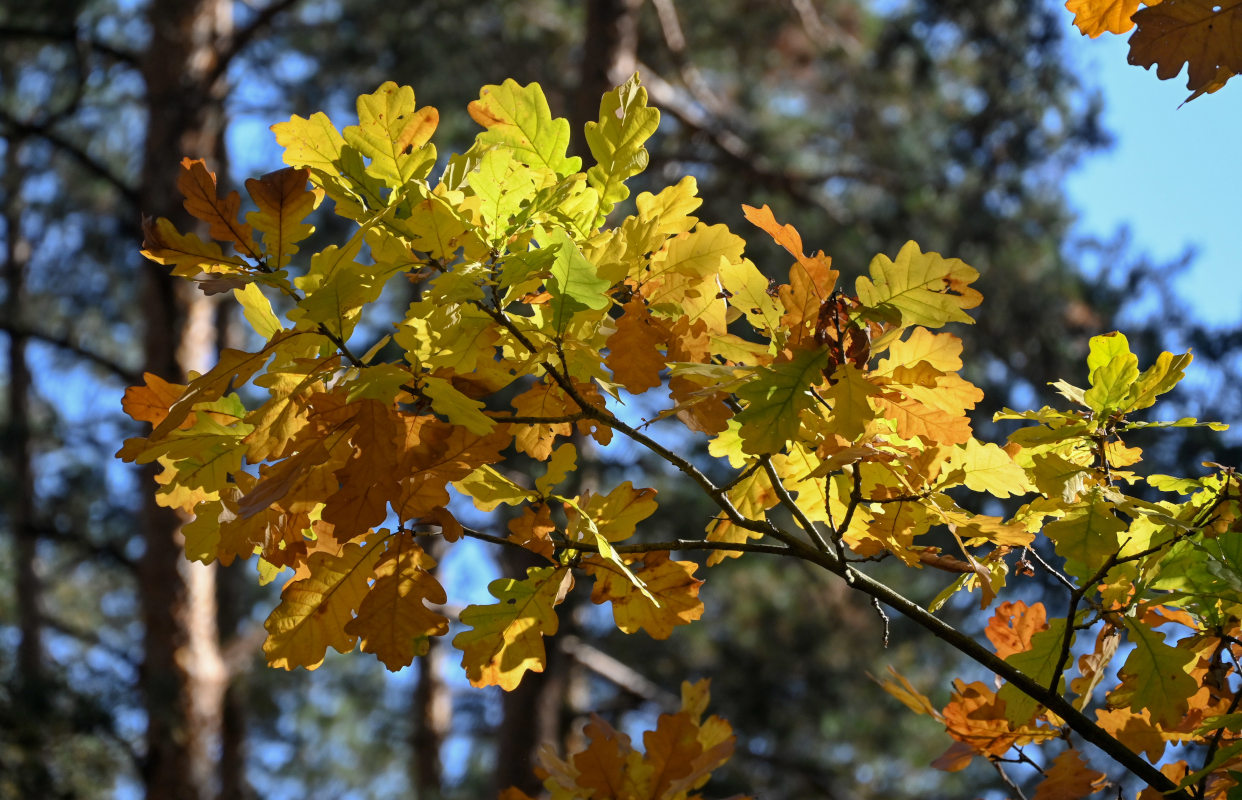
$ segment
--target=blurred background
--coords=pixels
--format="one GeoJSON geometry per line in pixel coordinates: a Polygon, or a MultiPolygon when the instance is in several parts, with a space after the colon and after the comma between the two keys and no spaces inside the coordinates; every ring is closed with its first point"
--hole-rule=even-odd
{"type": "MultiPolygon", "coordinates": [[[[967,376],[988,392],[976,424],[980,437],[1005,435],[989,421],[997,408],[1049,403],[1048,380],[1083,382],[1087,338],[1122,325],[1144,364],[1162,349],[1195,348],[1194,376],[1162,415],[1239,420],[1240,315],[1229,172],[1224,123],[1210,116],[1233,101],[1233,87],[1177,111],[1184,92],[1124,63],[1124,44],[1080,41],[1069,14],[1053,2],[922,0],[403,0],[5,0],[0,6],[0,537],[0,798],[479,798],[512,784],[536,791],[529,764],[538,742],[573,743],[587,711],[597,710],[635,737],[675,701],[682,678],[712,677],[712,710],[734,724],[739,751],[711,787],[711,797],[746,791],[763,798],[899,798],[1003,795],[1007,788],[985,762],[949,776],[927,766],[950,742],[934,722],[913,716],[866,678],[892,665],[941,703],[951,675],[977,676],[946,648],[896,621],[886,650],[876,612],[825,577],[754,557],[709,568],[705,618],[663,642],[618,633],[584,597],[570,596],[545,671],[506,696],[465,686],[454,651],[443,642],[415,666],[393,675],[371,657],[331,655],[316,672],[274,672],[261,664],[262,623],[285,578],[260,587],[253,562],[206,566],[186,563],[173,536],[181,520],[152,502],[152,475],[117,464],[111,456],[137,427],[120,413],[120,394],[149,370],[171,380],[211,365],[218,347],[243,344],[245,334],[231,305],[185,289],[139,256],[141,214],[185,220],[174,185],[181,157],[204,158],[228,188],[282,165],[268,125],[324,109],[339,127],[352,123],[354,97],[393,79],[441,110],[440,154],[466,149],[476,129],[464,110],[485,83],[538,81],[578,136],[606,91],[638,70],[663,118],[635,194],[694,174],[705,202],[700,218],[728,224],[754,243],[748,254],[773,276],[784,276],[789,262],[741,219],[740,204],[769,204],[852,281],[878,251],[893,254],[908,239],[977,267],[985,299],[965,337],[967,376]],[[1184,130],[1157,129],[1140,115],[1180,120],[1184,130]],[[1128,159],[1102,157],[1116,138],[1128,159]]],[[[586,479],[608,487],[625,478],[659,489],[663,510],[642,535],[658,539],[698,531],[710,514],[666,471],[619,446],[594,453],[586,479]]],[[[1237,464],[1239,439],[1190,433],[1144,444],[1152,471],[1193,471],[1204,458],[1237,464]]],[[[485,583],[506,569],[487,548],[464,542],[445,554],[440,573],[456,602],[486,601],[485,583]]],[[[948,581],[945,575],[919,575],[902,589],[925,603],[948,581]]],[[[968,598],[943,612],[971,630],[983,627],[968,598]]],[[[383,297],[397,315],[410,298],[397,289],[383,297]]],[[[503,532],[503,521],[474,517],[477,526],[503,532]]],[[[338,221],[318,220],[327,238],[338,221]]]]}

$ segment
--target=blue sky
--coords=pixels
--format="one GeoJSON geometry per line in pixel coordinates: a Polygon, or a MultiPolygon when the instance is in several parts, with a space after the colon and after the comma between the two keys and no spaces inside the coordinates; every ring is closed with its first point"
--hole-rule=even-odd
{"type": "MultiPolygon", "coordinates": [[[[1104,123],[1117,142],[1110,151],[1090,157],[1070,176],[1067,186],[1072,204],[1080,214],[1080,232],[1107,236],[1124,224],[1131,228],[1135,253],[1147,253],[1158,263],[1174,259],[1192,245],[1197,253],[1191,267],[1178,279],[1177,290],[1207,322],[1224,325],[1242,320],[1242,222],[1237,213],[1242,185],[1242,156],[1236,144],[1242,121],[1242,77],[1233,81],[1218,93],[1201,97],[1179,108],[1189,93],[1185,86],[1185,72],[1175,80],[1159,81],[1153,71],[1127,64],[1128,36],[1105,35],[1094,41],[1071,30],[1067,49],[1088,84],[1100,87],[1105,97],[1104,123]]],[[[1063,11],[1068,27],[1073,16],[1063,11]]]]}

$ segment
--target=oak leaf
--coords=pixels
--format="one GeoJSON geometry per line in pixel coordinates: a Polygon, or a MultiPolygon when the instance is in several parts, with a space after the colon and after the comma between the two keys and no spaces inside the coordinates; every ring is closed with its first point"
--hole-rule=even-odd
{"type": "Polygon", "coordinates": [[[640,591],[627,576],[617,571],[613,563],[594,557],[584,559],[588,572],[594,575],[596,581],[591,598],[597,604],[611,601],[616,626],[626,633],[634,633],[641,629],[656,639],[668,639],[676,626],[688,624],[702,616],[704,606],[698,595],[702,581],[692,577],[698,566],[692,562],[670,561],[668,551],[657,551],[627,557],[634,573],[645,585],[650,597],[640,591]]]}
{"type": "Polygon", "coordinates": [[[345,625],[345,633],[360,638],[361,650],[376,654],[389,670],[395,671],[412,663],[414,657],[427,654],[429,637],[444,635],[448,630],[448,620],[444,615],[427,607],[426,603],[443,604],[448,600],[444,590],[431,572],[436,562],[416,544],[410,534],[400,533],[389,538],[384,544],[384,552],[375,565],[372,585],[358,607],[356,617],[345,625]]]}
{"type": "Polygon", "coordinates": [[[342,132],[344,141],[370,160],[366,172],[395,189],[414,179],[423,178],[436,162],[436,150],[428,143],[439,121],[438,111],[433,107],[416,108],[413,88],[387,81],[370,94],[359,95],[356,102],[359,125],[346,127],[342,132]]]}
{"type": "Polygon", "coordinates": [[[287,669],[300,666],[313,669],[320,665],[329,646],[343,653],[351,650],[357,638],[345,631],[354,611],[367,593],[367,584],[376,561],[384,549],[369,543],[346,545],[337,556],[327,552],[318,552],[311,556],[304,571],[299,571],[281,591],[281,602],[264,623],[268,634],[263,648],[270,666],[287,669]]]}
{"type": "Polygon", "coordinates": [[[1166,644],[1163,635],[1140,621],[1125,616],[1124,621],[1128,639],[1134,646],[1118,674],[1121,684],[1109,694],[1109,705],[1116,707],[1124,705],[1135,711],[1148,710],[1154,722],[1169,727],[1177,725],[1189,707],[1188,700],[1199,688],[1196,682],[1187,672],[1196,656],[1193,652],[1166,644]]]}
{"type": "Polygon", "coordinates": [[[1036,603],[1029,607],[1021,601],[1009,601],[998,605],[985,630],[986,636],[996,649],[998,657],[1004,659],[1015,653],[1031,650],[1031,637],[1036,633],[1048,629],[1046,611],[1042,603],[1036,603]]]}
{"type": "Polygon", "coordinates": [[[746,406],[735,416],[740,424],[744,451],[751,454],[775,453],[781,451],[788,441],[797,438],[800,426],[800,412],[811,407],[815,402],[810,389],[823,380],[822,371],[828,359],[828,353],[820,347],[798,350],[790,359],[757,369],[752,380],[740,387],[736,393],[746,406]]]}
{"type": "Polygon", "coordinates": [[[881,253],[874,258],[869,267],[870,277],[859,277],[855,283],[859,300],[868,307],[890,306],[899,310],[902,326],[917,325],[939,327],[948,322],[974,322],[964,311],[978,305],[982,298],[980,293],[969,286],[978,276],[978,272],[958,259],[946,259],[934,252],[924,253],[911,240],[903,246],[894,261],[881,253]]]}
{"type": "Polygon", "coordinates": [[[1076,749],[1067,749],[1054,759],[1051,766],[1045,770],[1045,776],[1036,789],[1034,800],[1078,800],[1103,788],[1107,782],[1107,776],[1088,767],[1086,761],[1076,749]]]}
{"type": "Polygon", "coordinates": [[[665,369],[666,361],[660,349],[665,343],[667,333],[652,318],[641,298],[636,294],[624,307],[623,313],[616,323],[616,330],[607,340],[609,353],[604,362],[612,372],[616,381],[632,393],[639,394],[661,385],[661,372],[665,369]]]}
{"type": "Polygon", "coordinates": [[[598,122],[587,121],[585,128],[585,141],[597,164],[587,171],[587,183],[598,192],[599,199],[593,227],[601,227],[616,204],[627,198],[630,193],[624,182],[644,170],[648,164],[649,156],[644,144],[658,128],[660,114],[658,110],[647,105],[647,91],[640,84],[637,73],[623,84],[605,94],[600,103],[598,122]]]}
{"type": "Polygon", "coordinates": [[[471,628],[454,637],[453,646],[463,651],[462,664],[472,685],[477,687],[497,685],[506,691],[514,689],[527,671],[542,672],[546,663],[546,653],[542,638],[556,634],[559,624],[553,607],[560,603],[573,584],[573,574],[568,567],[530,567],[525,579],[502,578],[489,583],[489,592],[501,602],[491,605],[470,605],[460,613],[460,621],[471,628]]]}
{"type": "Polygon", "coordinates": [[[1064,6],[1075,15],[1074,23],[1084,35],[1095,38],[1106,32],[1120,34],[1130,30],[1134,25],[1132,18],[1140,4],[1154,5],[1161,0],[1092,0],[1068,0],[1064,6]]]}
{"type": "Polygon", "coordinates": [[[192,278],[202,273],[229,275],[244,273],[251,269],[251,265],[242,257],[234,255],[226,256],[216,242],[209,240],[205,242],[193,233],[183,234],[167,219],[144,217],[141,224],[144,236],[142,255],[151,261],[172,267],[171,275],[192,278]]]}
{"type": "Polygon", "coordinates": [[[1165,0],[1136,12],[1133,18],[1138,28],[1130,40],[1129,63],[1149,68],[1156,64],[1158,78],[1164,80],[1176,77],[1184,64],[1189,64],[1187,87],[1196,95],[1242,71],[1242,0],[1165,0]]]}
{"type": "Polygon", "coordinates": [[[264,257],[270,269],[283,269],[300,248],[296,245],[314,233],[314,227],[302,221],[318,206],[323,193],[308,189],[309,170],[289,167],[263,175],[257,179],[248,179],[244,185],[258,209],[246,215],[247,222],[262,234],[264,257]]]}
{"type": "Polygon", "coordinates": [[[177,184],[184,198],[184,206],[191,215],[208,224],[210,234],[214,240],[232,242],[238,252],[257,260],[262,257],[254,238],[250,225],[240,222],[240,195],[235,190],[222,197],[218,195],[215,174],[207,170],[202,160],[185,158],[181,163],[182,168],[177,184]]]}
{"type": "Polygon", "coordinates": [[[479,145],[494,145],[511,150],[520,161],[533,167],[544,167],[561,176],[571,175],[579,170],[580,158],[565,156],[571,134],[568,120],[560,118],[553,119],[541,87],[536,82],[523,87],[511,79],[507,79],[500,85],[488,85],[482,88],[479,99],[468,104],[469,115],[486,130],[477,137],[479,145]]]}

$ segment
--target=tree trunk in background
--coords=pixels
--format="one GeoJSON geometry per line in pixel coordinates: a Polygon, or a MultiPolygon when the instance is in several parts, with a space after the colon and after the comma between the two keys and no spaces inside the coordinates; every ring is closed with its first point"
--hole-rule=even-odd
{"type": "MultiPolygon", "coordinates": [[[[517,688],[503,696],[503,720],[497,732],[497,750],[494,786],[497,792],[513,785],[530,794],[538,794],[543,786],[534,776],[535,755],[543,743],[563,745],[575,712],[567,703],[573,681],[573,662],[559,646],[559,637],[574,634],[576,627],[574,618],[575,594],[571,594],[558,610],[559,626],[558,637],[545,641],[547,662],[543,673],[527,673],[517,688]]],[[[638,13],[644,0],[589,0],[587,11],[578,86],[574,94],[570,118],[573,153],[582,156],[586,167],[591,161],[583,132],[586,122],[597,120],[601,96],[629,77],[637,65],[638,13]]],[[[572,475],[579,485],[564,489],[573,494],[587,488],[596,489],[596,460],[590,450],[592,443],[575,433],[571,440],[579,451],[579,470],[572,475]]],[[[505,574],[522,575],[529,566],[543,565],[544,561],[505,549],[501,557],[505,574]]]]}
{"type": "Polygon", "coordinates": [[[570,119],[573,152],[584,158],[584,166],[589,164],[589,152],[584,137],[583,126],[587,121],[597,121],[600,101],[603,94],[627,80],[637,68],[638,26],[638,12],[645,0],[591,0],[588,4],[578,87],[574,93],[570,119]]]}
{"type": "MultiPolygon", "coordinates": [[[[219,777],[218,800],[250,800],[256,796],[245,774],[247,731],[246,679],[257,659],[261,630],[247,624],[246,592],[251,584],[253,567],[249,561],[236,560],[228,567],[218,566],[216,573],[217,622],[224,662],[226,685],[222,702],[219,759],[217,773],[219,777]]],[[[223,303],[218,306],[216,323],[219,343],[223,347],[238,349],[245,346],[245,330],[241,323],[237,305],[223,303]]],[[[225,171],[225,164],[221,158],[220,178],[225,171]]]]}
{"type": "MultiPolygon", "coordinates": [[[[150,491],[144,493],[143,531],[145,547],[139,567],[139,593],[145,632],[141,682],[148,719],[144,781],[150,800],[202,800],[209,795],[215,771],[213,752],[220,742],[226,674],[220,652],[216,616],[215,567],[189,562],[183,557],[179,529],[185,518],[156,504],[150,491]]],[[[175,184],[179,161],[186,156],[212,159],[217,155],[223,118],[221,85],[209,85],[218,55],[215,48],[232,23],[228,0],[187,0],[150,3],[148,14],[152,38],[142,65],[149,112],[139,197],[143,212],[185,222],[175,184]]],[[[213,303],[185,281],[175,280],[163,268],[146,263],[144,307],[147,315],[144,370],[164,376],[184,375],[191,370],[207,371],[217,355],[213,303]]]]}
{"type": "Polygon", "coordinates": [[[441,754],[444,741],[451,727],[451,696],[443,672],[446,644],[439,636],[429,639],[429,649],[426,655],[418,659],[419,677],[412,698],[413,728],[410,743],[412,751],[410,783],[414,790],[414,796],[422,800],[439,800],[443,795],[443,766],[441,754]]]}
{"type": "Polygon", "coordinates": [[[31,248],[21,229],[22,215],[20,153],[24,141],[16,137],[8,141],[5,154],[3,210],[5,230],[4,279],[7,293],[4,314],[13,326],[8,337],[7,429],[3,441],[3,455],[8,464],[11,485],[7,487],[6,510],[13,539],[13,554],[15,577],[15,599],[20,635],[17,650],[16,698],[18,723],[22,728],[17,737],[22,747],[16,787],[21,796],[38,797],[51,795],[52,781],[43,752],[45,745],[39,721],[46,717],[51,689],[44,670],[43,655],[42,589],[37,560],[38,536],[34,523],[34,489],[30,421],[31,374],[26,359],[27,336],[20,334],[27,262],[31,248]]]}

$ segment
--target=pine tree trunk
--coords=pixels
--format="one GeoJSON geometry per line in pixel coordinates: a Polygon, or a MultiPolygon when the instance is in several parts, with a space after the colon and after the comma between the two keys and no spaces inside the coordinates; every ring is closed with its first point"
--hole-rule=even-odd
{"type": "Polygon", "coordinates": [[[20,154],[23,140],[15,137],[9,141],[5,151],[3,210],[5,231],[4,276],[6,295],[4,314],[13,326],[8,336],[7,363],[9,368],[6,417],[7,423],[2,447],[10,478],[5,497],[5,510],[13,537],[14,587],[20,637],[17,648],[16,690],[13,697],[21,730],[13,732],[21,747],[15,784],[19,793],[30,797],[51,795],[52,779],[44,753],[46,745],[39,720],[46,719],[52,690],[45,672],[43,642],[42,589],[37,560],[38,534],[34,524],[34,489],[30,421],[31,376],[26,357],[27,336],[21,335],[26,272],[31,245],[22,235],[20,154]]]}
{"type": "MultiPolygon", "coordinates": [[[[220,652],[216,618],[215,567],[189,562],[183,556],[179,531],[186,518],[157,504],[148,490],[143,511],[144,552],[139,567],[139,591],[144,627],[144,659],[140,678],[148,719],[144,773],[146,796],[152,800],[201,800],[210,794],[215,772],[213,753],[220,740],[224,691],[227,679],[220,652]]],[[[175,184],[179,161],[184,156],[214,158],[222,124],[221,87],[208,84],[218,57],[215,48],[230,24],[230,5],[224,0],[189,0],[150,3],[148,17],[153,36],[142,66],[149,110],[140,195],[143,211],[185,222],[175,184]]],[[[165,377],[209,369],[216,355],[213,303],[184,281],[174,281],[164,269],[149,264],[145,267],[145,369],[165,377]]]]}

